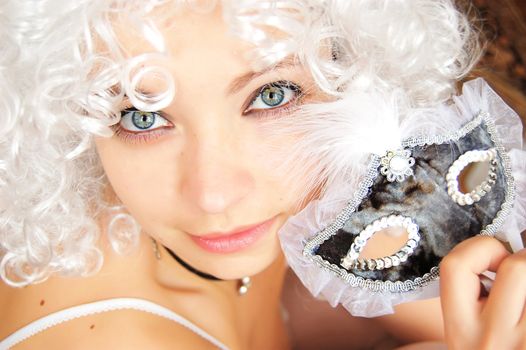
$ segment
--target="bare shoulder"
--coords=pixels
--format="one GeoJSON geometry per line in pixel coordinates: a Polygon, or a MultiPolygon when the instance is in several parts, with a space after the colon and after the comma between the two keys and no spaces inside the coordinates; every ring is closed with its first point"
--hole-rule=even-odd
{"type": "Polygon", "coordinates": [[[444,339],[443,328],[443,321],[439,297],[434,299],[420,300],[395,306],[395,313],[377,318],[377,320],[387,331],[395,336],[400,340],[404,342],[440,341],[444,339]]]}
{"type": "Polygon", "coordinates": [[[283,292],[282,297],[283,304],[287,311],[291,337],[293,342],[298,349],[311,350],[328,348],[341,349],[373,349],[385,344],[390,344],[385,348],[393,348],[395,344],[390,335],[383,328],[379,327],[374,319],[354,317],[342,307],[333,308],[327,301],[316,299],[301,283],[294,273],[289,269],[286,280],[286,287],[283,292]]]}
{"type": "Polygon", "coordinates": [[[325,301],[318,300],[312,297],[290,270],[286,280],[287,286],[283,294],[283,302],[289,314],[293,341],[302,349],[321,349],[329,343],[340,348],[374,348],[384,346],[388,348],[394,348],[395,344],[406,344],[418,342],[439,341],[443,340],[443,323],[439,298],[417,301],[395,306],[395,314],[372,318],[354,317],[341,307],[334,309],[325,301]],[[331,335],[328,339],[327,334],[331,335]]]}
{"type": "Polygon", "coordinates": [[[19,350],[30,349],[76,349],[80,350],[97,349],[150,349],[154,350],[159,349],[217,349],[214,345],[195,333],[183,326],[170,320],[148,313],[132,310],[119,310],[80,318],[66,322],[51,328],[28,339],[15,348],[19,350]]]}

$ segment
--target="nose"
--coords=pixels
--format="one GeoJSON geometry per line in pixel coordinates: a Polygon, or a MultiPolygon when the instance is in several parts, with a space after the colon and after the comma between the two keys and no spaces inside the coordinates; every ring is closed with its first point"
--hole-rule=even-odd
{"type": "Polygon", "coordinates": [[[244,164],[243,157],[240,151],[241,147],[234,142],[232,135],[226,137],[216,134],[214,135],[194,135],[185,148],[183,165],[182,192],[185,200],[193,204],[201,211],[208,214],[218,214],[225,213],[231,208],[239,204],[254,190],[255,182],[248,166],[244,164]]]}

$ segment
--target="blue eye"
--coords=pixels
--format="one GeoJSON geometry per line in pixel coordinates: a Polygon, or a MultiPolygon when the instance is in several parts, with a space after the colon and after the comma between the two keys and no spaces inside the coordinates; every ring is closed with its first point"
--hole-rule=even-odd
{"type": "Polygon", "coordinates": [[[260,95],[262,102],[268,106],[273,107],[277,106],[282,103],[285,98],[285,92],[283,87],[271,85],[266,87],[260,92],[260,95]]]}
{"type": "Polygon", "coordinates": [[[300,88],[296,85],[287,81],[280,81],[264,85],[246,110],[245,113],[256,110],[271,109],[286,105],[297,97],[300,93],[300,88]]]}
{"type": "Polygon", "coordinates": [[[138,133],[141,132],[149,131],[163,127],[169,126],[170,122],[166,119],[158,112],[147,112],[136,110],[135,108],[131,108],[123,111],[121,116],[120,127],[126,131],[138,133]]]}

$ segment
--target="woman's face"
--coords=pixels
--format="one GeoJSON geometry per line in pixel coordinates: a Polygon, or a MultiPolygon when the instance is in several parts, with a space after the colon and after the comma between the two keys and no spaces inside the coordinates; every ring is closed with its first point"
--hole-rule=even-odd
{"type": "MultiPolygon", "coordinates": [[[[173,25],[163,33],[171,55],[169,68],[178,89],[170,106],[156,113],[141,113],[125,105],[120,124],[115,127],[116,135],[111,138],[99,138],[96,143],[105,171],[116,194],[146,232],[196,268],[224,279],[232,279],[254,274],[265,268],[277,257],[280,250],[277,231],[291,213],[298,199],[299,181],[297,190],[289,187],[273,170],[274,164],[262,123],[270,118],[286,118],[294,105],[310,98],[305,92],[312,82],[302,67],[291,62],[282,62],[276,69],[255,73],[244,57],[251,46],[229,34],[227,25],[223,22],[220,8],[213,12],[205,15],[183,10],[173,20],[173,25]]],[[[123,44],[135,54],[142,53],[135,39],[123,33],[123,44]]],[[[155,83],[146,81],[145,89],[155,89],[155,83]]],[[[286,147],[288,140],[279,146],[286,147]]]]}

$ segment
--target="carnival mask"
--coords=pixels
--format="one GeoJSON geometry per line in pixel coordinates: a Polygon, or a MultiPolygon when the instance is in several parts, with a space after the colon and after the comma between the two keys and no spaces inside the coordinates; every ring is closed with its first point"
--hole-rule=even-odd
{"type": "Polygon", "coordinates": [[[515,187],[510,158],[501,140],[502,127],[498,133],[494,117],[480,104],[481,109],[458,130],[445,134],[412,137],[402,140],[402,148],[388,151],[382,155],[370,154],[370,163],[359,187],[347,204],[331,222],[318,225],[319,231],[304,234],[300,244],[291,244],[290,235],[297,234],[299,229],[308,229],[308,225],[298,225],[298,220],[281,231],[282,243],[290,264],[303,282],[315,295],[321,293],[334,305],[342,302],[354,315],[369,316],[386,313],[396,303],[421,297],[426,286],[438,279],[440,261],[451,249],[464,240],[479,234],[494,236],[512,211],[515,197],[515,187]],[[375,234],[390,227],[402,227],[406,233],[405,243],[393,254],[368,259],[361,257],[361,252],[375,234]],[[466,167],[476,162],[487,162],[489,166],[484,179],[469,192],[462,192],[459,187],[459,176],[466,167]]]}

